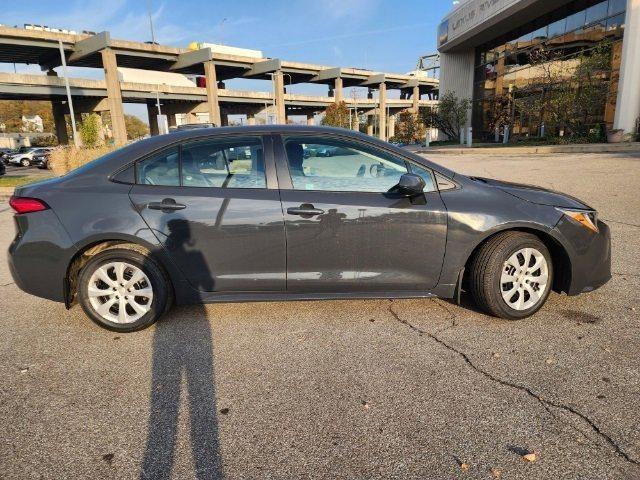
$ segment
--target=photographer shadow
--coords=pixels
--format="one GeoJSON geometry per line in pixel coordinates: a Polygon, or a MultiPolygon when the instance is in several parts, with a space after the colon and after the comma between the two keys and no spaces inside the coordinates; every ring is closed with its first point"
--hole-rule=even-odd
{"type": "MultiPolygon", "coordinates": [[[[140,475],[140,479],[163,479],[171,477],[178,436],[178,426],[182,387],[184,382],[189,418],[191,451],[195,468],[194,477],[198,479],[223,479],[223,473],[219,442],[213,357],[213,342],[211,328],[204,305],[195,305],[182,309],[185,318],[160,321],[156,324],[153,342],[152,382],[150,398],[150,409],[146,447],[140,475]]],[[[201,251],[184,248],[193,244],[189,222],[183,219],[172,219],[168,224],[170,234],[165,245],[172,251],[201,265],[207,266],[201,251]]],[[[211,290],[210,282],[203,281],[201,285],[193,286],[206,291],[211,290]]]]}

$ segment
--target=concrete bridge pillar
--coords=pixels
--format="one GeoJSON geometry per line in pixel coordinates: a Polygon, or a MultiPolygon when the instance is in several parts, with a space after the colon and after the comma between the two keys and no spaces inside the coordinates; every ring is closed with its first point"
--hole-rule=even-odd
{"type": "Polygon", "coordinates": [[[367,117],[366,134],[372,136],[373,136],[374,132],[374,126],[372,121],[372,117],[373,116],[369,115],[367,117]]]}
{"type": "Polygon", "coordinates": [[[306,119],[306,123],[311,126],[315,125],[315,114],[307,114],[306,119]]]}
{"type": "Polygon", "coordinates": [[[167,116],[167,122],[169,127],[176,127],[177,124],[176,117],[175,113],[168,113],[167,116]]]}
{"type": "Polygon", "coordinates": [[[96,117],[96,123],[98,131],[98,144],[100,145],[104,145],[105,143],[105,135],[102,116],[100,112],[93,112],[89,115],[95,115],[96,117]]]}
{"type": "Polygon", "coordinates": [[[388,138],[395,136],[396,115],[390,115],[388,119],[388,138]]]}
{"type": "Polygon", "coordinates": [[[185,115],[186,122],[191,124],[194,123],[198,123],[198,119],[196,114],[195,113],[190,111],[191,112],[187,112],[185,115]]]}
{"type": "Polygon", "coordinates": [[[66,105],[64,105],[60,102],[52,102],[52,111],[54,122],[56,134],[58,141],[59,145],[64,145],[69,144],[69,139],[67,131],[66,116],[67,110],[66,105]]]}
{"type": "Polygon", "coordinates": [[[335,102],[338,102],[343,101],[343,81],[341,77],[336,77],[334,83],[334,96],[335,102]]]}
{"type": "Polygon", "coordinates": [[[150,131],[151,136],[155,136],[159,134],[159,129],[157,115],[157,106],[152,103],[147,103],[147,109],[149,121],[150,131]]]}
{"type": "Polygon", "coordinates": [[[255,113],[247,113],[247,124],[250,125],[256,125],[255,113]]]}
{"type": "Polygon", "coordinates": [[[284,77],[282,71],[278,71],[273,74],[274,93],[274,97],[276,108],[276,123],[281,124],[286,124],[286,116],[284,96],[284,77]]]}
{"type": "Polygon", "coordinates": [[[218,95],[218,85],[215,66],[212,60],[204,63],[206,83],[207,99],[207,108],[209,115],[209,121],[217,126],[221,125],[220,109],[218,95]]]}
{"type": "Polygon", "coordinates": [[[623,130],[627,133],[634,133],[637,119],[640,118],[640,63],[638,59],[638,52],[640,48],[640,0],[627,0],[625,28],[622,51],[622,61],[614,122],[614,128],[623,130]]]}
{"type": "Polygon", "coordinates": [[[413,113],[418,113],[419,111],[419,105],[420,95],[419,86],[415,86],[413,87],[412,100],[412,107],[413,113]]]}
{"type": "Polygon", "coordinates": [[[382,82],[379,86],[379,139],[386,140],[386,103],[386,84],[382,82]]]}
{"type": "Polygon", "coordinates": [[[114,142],[117,147],[125,144],[127,140],[122,101],[122,97],[117,69],[116,54],[109,48],[100,51],[105,75],[105,84],[106,82],[109,110],[111,119],[114,142]]]}
{"type": "Polygon", "coordinates": [[[354,113],[351,126],[351,129],[355,131],[359,131],[360,130],[359,117],[354,113]]]}

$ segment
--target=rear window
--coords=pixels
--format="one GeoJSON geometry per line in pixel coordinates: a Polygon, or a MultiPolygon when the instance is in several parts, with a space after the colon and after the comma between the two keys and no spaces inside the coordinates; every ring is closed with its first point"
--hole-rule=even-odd
{"type": "Polygon", "coordinates": [[[139,162],[136,168],[136,183],[148,185],[169,186],[180,186],[179,147],[173,147],[155,154],[139,162]]]}
{"type": "Polygon", "coordinates": [[[136,165],[136,183],[144,185],[175,186],[213,188],[266,188],[263,144],[260,136],[227,136],[216,138],[208,138],[186,142],[179,146],[170,147],[141,160],[136,165]]]}

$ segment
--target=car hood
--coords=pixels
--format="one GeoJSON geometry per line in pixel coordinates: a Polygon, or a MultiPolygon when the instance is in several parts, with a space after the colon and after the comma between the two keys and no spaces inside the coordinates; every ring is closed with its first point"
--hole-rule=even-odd
{"type": "Polygon", "coordinates": [[[508,182],[486,178],[474,177],[470,177],[475,181],[481,182],[489,186],[497,188],[511,195],[526,201],[537,204],[572,209],[590,209],[592,208],[580,200],[572,196],[551,190],[536,186],[508,182]]]}

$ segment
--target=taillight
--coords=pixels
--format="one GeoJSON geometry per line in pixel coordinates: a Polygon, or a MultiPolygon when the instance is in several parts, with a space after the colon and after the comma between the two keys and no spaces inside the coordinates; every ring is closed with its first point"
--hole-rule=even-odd
{"type": "Polygon", "coordinates": [[[41,211],[49,209],[49,207],[46,203],[41,200],[35,198],[25,197],[18,197],[12,196],[9,201],[9,205],[19,214],[29,213],[41,211]]]}

